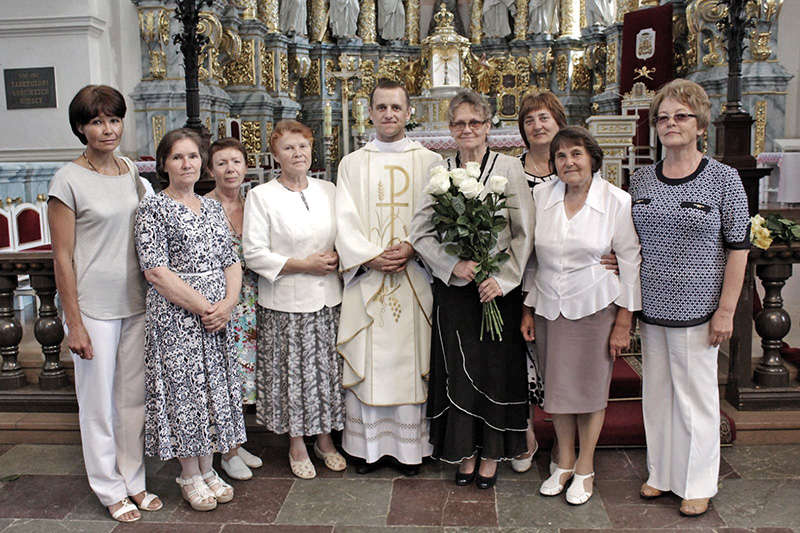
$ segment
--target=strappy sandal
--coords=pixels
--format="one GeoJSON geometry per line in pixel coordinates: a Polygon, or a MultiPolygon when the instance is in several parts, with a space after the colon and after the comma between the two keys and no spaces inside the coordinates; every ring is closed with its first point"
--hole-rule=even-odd
{"type": "Polygon", "coordinates": [[[318,447],[315,441],[313,448],[316,457],[323,460],[327,468],[337,472],[345,470],[348,467],[345,459],[339,452],[335,450],[331,452],[322,452],[318,447]]]}
{"type": "Polygon", "coordinates": [[[588,501],[593,494],[593,489],[587,491],[584,483],[587,479],[591,481],[593,485],[594,472],[585,475],[575,474],[574,473],[572,483],[566,492],[566,500],[569,504],[576,505],[580,505],[588,501]]]}
{"type": "Polygon", "coordinates": [[[562,469],[557,466],[552,475],[546,480],[542,484],[539,490],[540,494],[547,496],[554,496],[560,494],[564,489],[566,482],[573,477],[574,472],[574,468],[570,469],[562,469]],[[567,478],[562,481],[561,477],[565,474],[568,474],[567,478]]]}
{"type": "Polygon", "coordinates": [[[176,482],[181,488],[181,492],[183,497],[195,511],[210,511],[216,508],[217,504],[217,500],[213,493],[206,484],[200,475],[196,475],[188,479],[180,478],[176,478],[176,482]],[[205,502],[209,498],[213,498],[213,502],[205,502]]]}
{"type": "Polygon", "coordinates": [[[222,480],[214,469],[202,475],[203,480],[214,495],[218,503],[228,503],[234,498],[234,491],[233,487],[222,480]]]}
{"type": "Polygon", "coordinates": [[[138,510],[137,506],[130,502],[128,498],[125,498],[118,503],[122,503],[122,506],[112,513],[111,512],[111,517],[115,520],[122,523],[131,523],[137,521],[141,519],[141,513],[139,516],[129,519],[124,519],[120,518],[125,514],[138,510]]]}
{"type": "MultiPolygon", "coordinates": [[[[159,506],[151,509],[150,504],[155,500],[160,498],[157,495],[150,493],[146,490],[145,490],[135,496],[144,495],[141,501],[138,506],[141,511],[153,512],[161,510],[163,507],[163,502],[159,502],[159,506]]],[[[132,495],[129,499],[133,500],[132,495]]]]}

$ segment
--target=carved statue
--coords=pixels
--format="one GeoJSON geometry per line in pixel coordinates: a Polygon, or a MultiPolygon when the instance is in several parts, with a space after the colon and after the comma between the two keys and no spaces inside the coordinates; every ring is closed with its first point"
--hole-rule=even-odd
{"type": "Polygon", "coordinates": [[[360,10],[358,0],[330,0],[330,26],[332,35],[336,37],[356,37],[358,16],[360,10]]]}
{"type": "Polygon", "coordinates": [[[528,29],[528,34],[547,34],[554,35],[558,34],[559,28],[559,17],[558,4],[557,0],[530,0],[528,15],[529,24],[528,29]]]}
{"type": "Polygon", "coordinates": [[[516,15],[516,4],[515,0],[484,0],[482,11],[483,19],[483,30],[487,38],[502,38],[507,36],[512,30],[509,21],[509,12],[512,16],[516,15]]]}
{"type": "Polygon", "coordinates": [[[297,35],[306,36],[308,32],[307,29],[307,4],[305,0],[281,0],[280,7],[279,23],[280,31],[285,34],[289,34],[296,33],[297,35]]]}
{"type": "Polygon", "coordinates": [[[402,65],[400,74],[403,83],[407,91],[411,94],[418,94],[420,89],[418,80],[419,76],[419,72],[421,65],[420,60],[409,60],[402,65]]]}
{"type": "Polygon", "coordinates": [[[616,15],[616,0],[586,0],[586,22],[589,27],[596,25],[603,26],[609,26],[614,23],[616,15]]]}
{"type": "Polygon", "coordinates": [[[402,0],[378,0],[378,28],[381,38],[388,41],[395,40],[399,40],[404,38],[406,21],[404,8],[402,0]]]}
{"type": "Polygon", "coordinates": [[[477,92],[485,94],[490,94],[492,78],[496,72],[496,68],[488,61],[485,53],[478,58],[472,53],[471,58],[472,69],[475,77],[475,88],[477,92]]]}

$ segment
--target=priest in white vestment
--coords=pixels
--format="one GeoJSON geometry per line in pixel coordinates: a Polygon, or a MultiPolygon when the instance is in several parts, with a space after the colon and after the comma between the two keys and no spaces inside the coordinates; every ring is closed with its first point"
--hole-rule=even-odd
{"type": "Polygon", "coordinates": [[[406,137],[404,127],[410,116],[410,102],[403,86],[393,81],[381,80],[371,96],[370,116],[376,128],[377,139],[343,158],[338,168],[336,200],[337,236],[336,245],[345,282],[337,347],[344,360],[343,384],[346,389],[346,416],[343,447],[350,455],[366,460],[355,470],[365,474],[384,456],[395,457],[405,475],[415,475],[423,458],[431,454],[426,416],[427,382],[430,361],[432,290],[426,271],[415,259],[415,252],[409,241],[411,221],[419,200],[429,166],[442,157],[406,137]]]}

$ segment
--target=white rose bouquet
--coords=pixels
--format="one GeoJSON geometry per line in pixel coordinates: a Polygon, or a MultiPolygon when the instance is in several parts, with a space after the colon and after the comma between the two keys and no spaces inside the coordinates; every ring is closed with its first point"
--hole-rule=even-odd
{"type": "MultiPolygon", "coordinates": [[[[501,264],[510,258],[504,250],[492,252],[497,244],[498,236],[508,223],[505,217],[499,213],[508,207],[506,189],[508,178],[497,175],[491,176],[484,188],[478,180],[481,172],[479,163],[469,162],[465,169],[448,170],[442,166],[434,167],[431,171],[431,179],[423,190],[435,199],[432,221],[441,242],[447,242],[446,252],[463,260],[477,262],[474,281],[478,285],[494,273],[499,272],[501,264]],[[480,198],[485,189],[486,195],[480,198]]],[[[483,305],[482,325],[480,335],[482,341],[485,330],[494,339],[502,340],[503,319],[494,300],[483,305]]]]}

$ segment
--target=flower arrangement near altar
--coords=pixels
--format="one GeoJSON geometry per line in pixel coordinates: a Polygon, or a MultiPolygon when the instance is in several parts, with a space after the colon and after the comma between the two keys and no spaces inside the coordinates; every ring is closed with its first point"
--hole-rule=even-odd
{"type": "MultiPolygon", "coordinates": [[[[492,175],[483,187],[478,180],[481,174],[480,164],[470,161],[464,170],[460,168],[449,170],[442,166],[434,167],[431,171],[431,179],[423,191],[435,199],[432,223],[438,233],[441,242],[447,242],[446,252],[463,260],[477,262],[474,281],[478,286],[493,273],[499,272],[501,264],[509,259],[509,255],[503,250],[492,252],[497,243],[499,233],[505,228],[508,222],[504,216],[499,214],[502,210],[508,208],[506,191],[507,177],[492,175]],[[481,198],[484,188],[487,194],[481,198]]],[[[480,337],[482,341],[484,332],[488,332],[492,338],[502,340],[503,319],[495,301],[484,303],[480,337]]]]}
{"type": "Polygon", "coordinates": [[[751,227],[750,240],[753,245],[762,249],[768,249],[774,241],[781,241],[789,244],[792,242],[800,241],[800,226],[795,222],[776,213],[771,213],[765,218],[757,214],[751,218],[751,227]]]}

